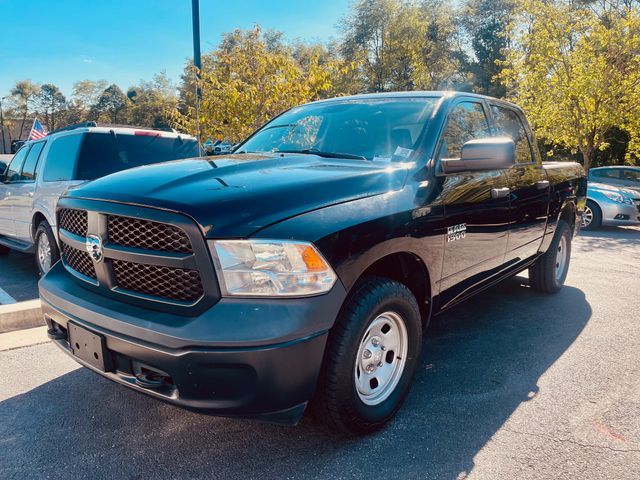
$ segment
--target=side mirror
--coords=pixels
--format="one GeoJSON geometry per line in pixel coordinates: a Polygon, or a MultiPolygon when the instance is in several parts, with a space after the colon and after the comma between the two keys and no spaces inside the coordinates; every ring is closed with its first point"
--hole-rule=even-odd
{"type": "Polygon", "coordinates": [[[475,139],[467,142],[463,145],[460,159],[442,159],[441,162],[444,173],[452,173],[468,171],[478,171],[502,169],[510,168],[515,162],[515,143],[511,138],[505,137],[493,137],[491,138],[475,139]]]}

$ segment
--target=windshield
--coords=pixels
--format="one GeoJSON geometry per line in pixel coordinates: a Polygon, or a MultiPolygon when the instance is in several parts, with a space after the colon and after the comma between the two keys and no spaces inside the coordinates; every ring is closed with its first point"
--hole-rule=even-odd
{"type": "Polygon", "coordinates": [[[419,137],[429,118],[438,99],[434,97],[422,97],[420,98],[389,98],[350,100],[313,104],[296,107],[276,118],[262,128],[237,149],[237,153],[259,152],[310,153],[331,157],[360,158],[370,160],[403,160],[409,157],[415,148],[419,137]]]}
{"type": "Polygon", "coordinates": [[[76,180],[91,180],[130,168],[172,160],[201,156],[196,139],[186,139],[178,137],[168,137],[144,135],[114,134],[96,133],[92,132],[87,134],[82,145],[76,171],[76,180]]]}

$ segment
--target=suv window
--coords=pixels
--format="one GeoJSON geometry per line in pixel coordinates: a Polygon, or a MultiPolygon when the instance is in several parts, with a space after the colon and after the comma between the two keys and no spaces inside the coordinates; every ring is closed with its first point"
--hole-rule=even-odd
{"type": "Polygon", "coordinates": [[[137,135],[90,132],[86,134],[80,153],[75,179],[82,180],[91,180],[123,170],[144,165],[179,159],[197,157],[201,155],[196,139],[185,139],[177,137],[164,137],[152,134],[137,135]]]}
{"type": "Polygon", "coordinates": [[[463,144],[469,141],[478,138],[485,138],[489,136],[489,125],[482,103],[468,101],[457,104],[451,111],[448,118],[446,127],[442,137],[442,142],[440,150],[440,158],[460,158],[463,144]]]}
{"type": "Polygon", "coordinates": [[[46,158],[46,162],[44,167],[43,180],[47,182],[72,180],[74,175],[75,167],[80,145],[83,135],[79,134],[72,134],[59,137],[53,141],[46,158]]]}
{"type": "Polygon", "coordinates": [[[43,141],[33,144],[28,154],[23,167],[20,179],[26,181],[31,181],[35,180],[36,176],[36,168],[40,154],[46,142],[43,141]]]}
{"type": "Polygon", "coordinates": [[[14,182],[20,180],[20,172],[24,163],[26,158],[29,151],[29,146],[20,149],[15,155],[11,161],[9,165],[6,173],[5,182],[14,182]]]}
{"type": "Polygon", "coordinates": [[[521,119],[517,112],[508,108],[496,105],[491,105],[496,125],[498,135],[507,136],[513,139],[516,147],[516,163],[532,163],[533,161],[529,139],[521,119]]]}

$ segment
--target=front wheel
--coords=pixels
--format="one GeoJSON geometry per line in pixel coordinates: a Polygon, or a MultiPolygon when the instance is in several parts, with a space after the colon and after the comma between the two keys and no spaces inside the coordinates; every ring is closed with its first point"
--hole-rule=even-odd
{"type": "Polygon", "coordinates": [[[537,260],[529,269],[529,276],[531,287],[536,290],[546,293],[557,293],[563,286],[568,272],[571,253],[571,245],[572,235],[571,228],[567,222],[561,219],[558,223],[552,242],[547,251],[541,256],[537,260]]]}
{"type": "Polygon", "coordinates": [[[313,403],[316,416],[333,429],[346,434],[362,434],[372,432],[380,428],[392,418],[403,403],[412,383],[421,347],[422,331],[419,308],[415,298],[406,286],[392,280],[380,278],[369,278],[359,284],[344,305],[334,327],[330,333],[318,387],[313,403]]]}
{"type": "Polygon", "coordinates": [[[36,258],[36,265],[39,275],[41,276],[47,273],[50,269],[59,259],[59,253],[53,232],[47,221],[43,220],[38,226],[35,234],[36,258]]]}
{"type": "Polygon", "coordinates": [[[584,230],[591,231],[599,229],[602,225],[602,214],[600,208],[596,203],[591,200],[587,200],[584,212],[582,213],[581,228],[584,230]]]}

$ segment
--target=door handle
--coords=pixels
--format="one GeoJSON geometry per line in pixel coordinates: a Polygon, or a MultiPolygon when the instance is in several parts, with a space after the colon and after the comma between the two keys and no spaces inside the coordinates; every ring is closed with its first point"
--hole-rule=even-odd
{"type": "Polygon", "coordinates": [[[491,196],[493,199],[497,199],[502,198],[509,196],[511,192],[510,188],[506,187],[502,187],[504,188],[492,188],[491,191],[491,196]]]}
{"type": "Polygon", "coordinates": [[[549,188],[550,184],[551,183],[547,180],[542,180],[544,181],[539,181],[535,184],[537,188],[537,189],[542,190],[549,188]]]}

